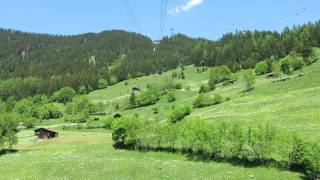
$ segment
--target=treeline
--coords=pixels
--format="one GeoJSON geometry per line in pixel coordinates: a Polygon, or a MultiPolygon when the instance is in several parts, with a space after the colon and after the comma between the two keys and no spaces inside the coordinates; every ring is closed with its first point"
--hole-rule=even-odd
{"type": "Polygon", "coordinates": [[[147,121],[134,118],[115,120],[112,125],[112,136],[115,148],[121,148],[139,150],[146,151],[144,150],[168,151],[173,152],[177,151],[191,155],[197,158],[202,158],[211,160],[222,160],[251,165],[272,165],[279,167],[302,171],[311,179],[317,179],[320,175],[319,167],[320,161],[320,143],[308,143],[301,140],[292,136],[268,125],[261,126],[257,128],[244,128],[237,124],[233,123],[210,123],[200,120],[194,120],[172,121],[168,123],[153,121],[147,121]],[[288,159],[284,162],[277,161],[275,158],[288,159]],[[282,144],[284,136],[289,144],[282,144]],[[292,146],[290,152],[287,151],[288,146],[292,146]]]}
{"type": "MultiPolygon", "coordinates": [[[[0,82],[6,88],[12,85],[23,89],[29,87],[24,87],[21,82],[37,78],[36,82],[37,90],[31,92],[27,89],[22,92],[12,94],[18,98],[38,94],[45,94],[50,95],[63,87],[69,86],[77,91],[88,92],[99,88],[99,80],[104,79],[109,85],[123,80],[165,71],[183,65],[194,64],[198,66],[214,66],[227,65],[233,72],[241,69],[254,68],[257,62],[264,60],[268,62],[284,57],[292,51],[307,59],[310,54],[312,47],[320,47],[320,21],[290,28],[286,28],[282,33],[267,31],[244,31],[224,35],[221,39],[214,41],[203,39],[193,39],[180,34],[164,38],[158,43],[153,43],[150,38],[134,33],[113,30],[99,33],[89,33],[80,35],[68,36],[28,33],[4,29],[0,29],[0,79],[14,82],[0,82]]],[[[3,101],[9,95],[4,95],[3,101]]]]}
{"type": "Polygon", "coordinates": [[[281,33],[269,31],[241,31],[234,33],[229,33],[225,35],[218,41],[213,41],[203,40],[197,44],[197,46],[193,49],[192,58],[194,64],[199,65],[215,66],[220,65],[227,65],[234,71],[244,68],[245,69],[254,67],[256,63],[262,60],[272,61],[272,59],[278,59],[288,55],[291,51],[301,54],[305,59],[309,56],[313,47],[320,47],[320,22],[310,23],[300,26],[295,26],[292,28],[285,28],[281,33]]]}

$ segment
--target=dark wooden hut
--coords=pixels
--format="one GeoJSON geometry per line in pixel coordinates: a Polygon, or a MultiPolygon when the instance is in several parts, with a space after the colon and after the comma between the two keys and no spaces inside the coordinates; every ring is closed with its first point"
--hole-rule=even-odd
{"type": "Polygon", "coordinates": [[[131,89],[132,93],[136,94],[139,93],[140,93],[140,88],[139,88],[135,86],[136,87],[134,87],[131,89]]]}
{"type": "Polygon", "coordinates": [[[116,119],[121,118],[121,114],[119,113],[115,113],[117,114],[114,114],[113,118],[116,119]]]}
{"type": "Polygon", "coordinates": [[[51,139],[57,137],[58,137],[58,132],[53,131],[48,129],[43,128],[39,128],[35,130],[35,136],[37,136],[39,140],[40,139],[51,139]]]}

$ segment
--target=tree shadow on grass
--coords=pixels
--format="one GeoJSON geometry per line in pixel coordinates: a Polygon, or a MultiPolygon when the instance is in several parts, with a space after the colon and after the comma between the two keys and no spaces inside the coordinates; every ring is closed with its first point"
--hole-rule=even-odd
{"type": "Polygon", "coordinates": [[[244,160],[240,159],[236,157],[232,158],[222,158],[200,152],[193,152],[192,150],[188,149],[179,150],[174,148],[163,148],[159,147],[155,148],[145,147],[141,147],[137,149],[131,148],[126,148],[127,150],[138,151],[143,153],[150,152],[164,152],[173,154],[177,154],[178,153],[186,157],[187,160],[190,161],[209,163],[212,162],[225,163],[229,163],[235,166],[237,166],[247,168],[263,167],[268,168],[274,168],[279,170],[280,171],[289,171],[301,173],[300,178],[303,179],[307,180],[308,178],[303,170],[297,169],[290,169],[288,166],[288,162],[286,161],[278,161],[274,159],[268,159],[252,161],[244,160]]]}
{"type": "Polygon", "coordinates": [[[0,156],[7,154],[16,153],[19,151],[15,149],[0,149],[0,156]]]}

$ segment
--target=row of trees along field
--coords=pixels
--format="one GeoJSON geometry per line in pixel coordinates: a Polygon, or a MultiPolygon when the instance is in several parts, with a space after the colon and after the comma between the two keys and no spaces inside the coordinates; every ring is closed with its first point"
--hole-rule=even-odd
{"type": "Polygon", "coordinates": [[[124,148],[144,151],[149,150],[176,152],[176,151],[188,154],[191,158],[211,160],[222,160],[245,165],[265,165],[274,167],[301,171],[306,174],[309,179],[317,179],[320,175],[319,164],[320,166],[320,144],[316,142],[311,143],[303,141],[297,137],[268,125],[257,127],[259,128],[244,128],[235,123],[209,123],[199,119],[187,120],[183,120],[183,116],[189,114],[191,110],[186,106],[182,105],[173,109],[169,116],[170,122],[162,122],[130,118],[114,121],[112,125],[112,136],[115,148],[124,148]],[[287,147],[292,147],[289,151],[287,147]],[[279,161],[279,156],[282,161],[279,161]]]}
{"type": "Polygon", "coordinates": [[[320,21],[290,28],[286,28],[282,33],[267,31],[248,31],[225,34],[221,39],[214,41],[203,39],[193,39],[180,34],[163,38],[159,44],[154,44],[150,38],[138,34],[121,31],[107,31],[99,33],[89,33],[80,35],[68,36],[28,33],[6,29],[0,29],[0,80],[0,95],[2,100],[5,100],[14,95],[17,99],[38,94],[50,95],[63,87],[69,86],[79,92],[85,93],[99,88],[99,80],[103,79],[108,85],[130,78],[162,72],[183,65],[194,64],[198,66],[209,66],[226,65],[234,72],[241,69],[252,68],[260,61],[264,60],[268,62],[285,56],[292,52],[296,52],[306,59],[310,54],[312,47],[320,47],[320,21]]]}

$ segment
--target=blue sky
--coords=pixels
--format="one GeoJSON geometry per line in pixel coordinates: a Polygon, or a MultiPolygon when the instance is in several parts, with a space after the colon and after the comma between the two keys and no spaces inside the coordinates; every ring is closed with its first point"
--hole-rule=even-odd
{"type": "MultiPolygon", "coordinates": [[[[0,27],[5,28],[11,28],[24,31],[55,34],[76,34],[88,32],[99,32],[104,30],[119,29],[141,33],[155,39],[159,39],[161,0],[49,0],[0,0],[0,27]]],[[[175,33],[182,33],[192,37],[203,37],[211,39],[217,39],[227,32],[231,32],[237,29],[262,30],[281,30],[286,26],[320,20],[320,0],[219,0],[169,0],[166,20],[165,25],[164,34],[170,34],[170,28],[174,28],[175,33]]]]}

